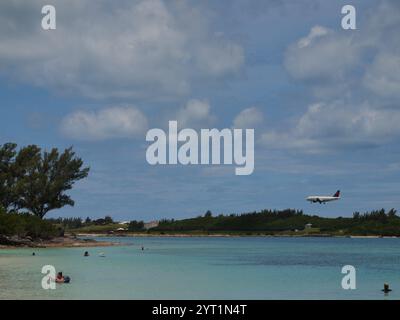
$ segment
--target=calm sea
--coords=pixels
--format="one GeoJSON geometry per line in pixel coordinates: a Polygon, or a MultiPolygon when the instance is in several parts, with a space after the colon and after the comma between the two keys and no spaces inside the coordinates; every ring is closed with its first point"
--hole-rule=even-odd
{"type": "Polygon", "coordinates": [[[400,299],[400,239],[303,238],[202,238],[152,238],[118,238],[113,241],[122,241],[128,245],[115,247],[95,248],[76,248],[0,250],[0,299],[400,299]],[[72,279],[70,284],[57,285],[57,290],[44,290],[41,286],[41,269],[43,265],[51,265],[72,279]],[[341,286],[342,276],[341,270],[344,265],[353,265],[356,269],[356,290],[343,290],[341,286]],[[386,297],[381,291],[385,282],[389,283],[393,291],[386,297]],[[82,257],[85,250],[89,251],[90,257],[82,257]],[[106,257],[98,256],[102,252],[106,257]],[[31,255],[34,250],[37,256],[31,255]]]}

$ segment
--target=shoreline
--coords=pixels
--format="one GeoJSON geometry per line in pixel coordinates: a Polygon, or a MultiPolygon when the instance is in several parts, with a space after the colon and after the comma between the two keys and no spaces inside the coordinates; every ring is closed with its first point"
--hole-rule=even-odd
{"type": "Polygon", "coordinates": [[[342,235],[320,234],[278,234],[274,235],[256,234],[252,234],[248,235],[244,234],[189,234],[183,233],[169,234],[165,234],[133,233],[115,234],[93,233],[78,233],[76,237],[85,237],[108,238],[114,238],[137,237],[149,237],[172,238],[189,238],[194,237],[227,238],[255,237],[276,238],[291,238],[289,237],[298,238],[342,238],[365,239],[388,238],[400,238],[400,236],[392,236],[370,235],[366,236],[358,235],[342,235]]]}
{"type": "Polygon", "coordinates": [[[249,238],[255,237],[270,238],[340,238],[359,239],[400,238],[397,236],[381,236],[377,235],[369,236],[345,235],[346,236],[325,234],[317,235],[289,235],[285,234],[277,235],[261,235],[210,234],[156,234],[138,233],[116,234],[113,235],[97,233],[82,233],[75,236],[67,235],[63,237],[59,237],[49,240],[45,240],[25,242],[18,244],[0,244],[0,249],[46,248],[63,248],[106,247],[130,245],[126,243],[106,241],[99,241],[92,238],[118,238],[135,237],[142,238],[146,237],[173,238],[249,238]]]}
{"type": "Polygon", "coordinates": [[[10,244],[0,244],[0,249],[11,249],[34,248],[71,248],[94,247],[108,247],[122,245],[118,242],[104,241],[99,241],[92,239],[82,239],[74,237],[68,236],[63,237],[59,237],[49,240],[30,241],[26,241],[19,243],[15,242],[10,244]]]}

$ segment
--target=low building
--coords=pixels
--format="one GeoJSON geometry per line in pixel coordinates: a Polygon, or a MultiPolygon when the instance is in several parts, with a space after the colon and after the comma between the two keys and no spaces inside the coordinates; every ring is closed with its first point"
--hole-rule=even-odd
{"type": "Polygon", "coordinates": [[[159,221],[149,221],[151,222],[144,223],[144,228],[145,230],[149,230],[149,229],[157,227],[159,225],[159,221]]]}
{"type": "Polygon", "coordinates": [[[313,224],[309,223],[305,225],[305,229],[311,229],[312,227],[312,225],[313,224]]]}

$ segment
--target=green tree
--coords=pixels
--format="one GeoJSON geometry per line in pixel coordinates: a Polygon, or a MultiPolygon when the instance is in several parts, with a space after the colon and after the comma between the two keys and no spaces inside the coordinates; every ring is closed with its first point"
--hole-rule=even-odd
{"type": "Polygon", "coordinates": [[[105,216],[104,221],[105,224],[112,224],[113,222],[113,220],[111,216],[105,216]]]}
{"type": "Polygon", "coordinates": [[[142,231],[144,228],[144,223],[143,221],[139,221],[133,220],[132,222],[131,220],[128,226],[128,231],[142,231]]]}
{"type": "Polygon", "coordinates": [[[353,219],[358,219],[356,220],[360,219],[360,212],[354,212],[353,215],[353,219]]]}
{"type": "Polygon", "coordinates": [[[16,149],[17,145],[13,143],[6,143],[0,147],[0,206],[2,206],[4,210],[9,211],[15,211],[16,197],[15,187],[16,181],[15,165],[14,165],[16,153],[16,149]]]}
{"type": "Polygon", "coordinates": [[[42,153],[40,148],[36,146],[27,146],[19,151],[15,161],[18,172],[18,178],[16,190],[18,197],[17,203],[19,208],[25,208],[38,217],[42,218],[51,210],[61,208],[66,205],[74,206],[74,201],[65,192],[71,189],[75,182],[88,176],[89,168],[82,168],[83,164],[83,160],[77,157],[70,147],[60,154],[58,150],[54,148],[49,152],[46,151],[42,153]]]}
{"type": "Polygon", "coordinates": [[[212,213],[209,209],[205,214],[204,217],[209,217],[207,218],[212,217],[212,213]]]}
{"type": "Polygon", "coordinates": [[[397,209],[396,211],[393,207],[392,210],[391,208],[387,214],[389,218],[392,218],[396,217],[397,211],[397,209]]]}

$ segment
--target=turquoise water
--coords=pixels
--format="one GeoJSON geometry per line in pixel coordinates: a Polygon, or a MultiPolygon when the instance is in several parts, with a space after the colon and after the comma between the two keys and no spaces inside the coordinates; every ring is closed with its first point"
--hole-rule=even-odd
{"type": "Polygon", "coordinates": [[[31,256],[33,249],[0,250],[0,299],[400,299],[400,239],[303,238],[156,238],[118,238],[113,241],[122,241],[128,245],[99,248],[77,248],[35,249],[36,256],[31,256]],[[70,284],[57,285],[57,290],[45,290],[41,288],[41,267],[49,264],[73,278],[70,284]],[[345,265],[352,265],[357,269],[356,290],[342,290],[341,285],[342,275],[341,268],[345,265]],[[393,290],[387,297],[381,291],[384,282],[388,282],[393,290]],[[91,257],[82,257],[85,250],[89,251],[91,257]],[[99,252],[105,252],[106,258],[98,257],[99,252]],[[141,250],[142,244],[146,250],[141,250]]]}

